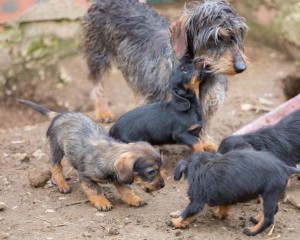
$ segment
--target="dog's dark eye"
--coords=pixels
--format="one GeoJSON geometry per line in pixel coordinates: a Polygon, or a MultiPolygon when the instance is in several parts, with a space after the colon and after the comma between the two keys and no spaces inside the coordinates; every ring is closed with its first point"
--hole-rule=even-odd
{"type": "Polygon", "coordinates": [[[156,170],[154,169],[150,169],[152,170],[149,170],[145,173],[149,176],[151,176],[155,174],[156,172],[156,170]]]}
{"type": "Polygon", "coordinates": [[[186,74],[187,72],[187,68],[184,66],[180,68],[181,71],[186,74]]]}

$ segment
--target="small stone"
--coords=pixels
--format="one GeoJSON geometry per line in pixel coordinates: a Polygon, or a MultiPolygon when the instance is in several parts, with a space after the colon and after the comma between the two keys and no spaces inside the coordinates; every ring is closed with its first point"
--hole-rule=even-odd
{"type": "Polygon", "coordinates": [[[91,238],[92,235],[90,233],[86,232],[85,232],[82,234],[84,238],[85,237],[91,238]]]}
{"type": "Polygon", "coordinates": [[[17,161],[19,161],[23,163],[28,163],[30,160],[26,153],[15,153],[14,155],[13,153],[13,158],[17,161]]]}
{"type": "Polygon", "coordinates": [[[95,216],[100,217],[104,217],[105,215],[105,214],[101,212],[97,212],[96,211],[95,216]]]}
{"type": "Polygon", "coordinates": [[[4,211],[6,208],[6,204],[4,202],[0,202],[0,211],[4,211]]]}
{"type": "Polygon", "coordinates": [[[241,106],[241,110],[244,111],[249,111],[254,107],[250,104],[244,103],[246,104],[242,104],[241,106]]]}
{"type": "Polygon", "coordinates": [[[29,170],[28,177],[30,185],[37,188],[39,187],[43,187],[51,177],[51,172],[48,170],[40,170],[34,169],[30,171],[29,170]]]}
{"type": "Polygon", "coordinates": [[[183,233],[180,231],[176,231],[175,234],[175,236],[179,236],[183,233]]]}
{"type": "Polygon", "coordinates": [[[108,228],[108,235],[118,235],[119,233],[119,231],[117,229],[113,228],[108,228]]]}
{"type": "Polygon", "coordinates": [[[172,212],[170,213],[170,217],[174,218],[178,218],[180,216],[181,212],[179,209],[178,211],[172,212]]]}
{"type": "Polygon", "coordinates": [[[47,209],[46,208],[45,213],[50,213],[57,212],[55,210],[51,209],[47,209]]]}
{"type": "Polygon", "coordinates": [[[40,159],[44,156],[45,156],[45,153],[42,152],[42,150],[38,149],[32,154],[35,158],[40,159]]]}

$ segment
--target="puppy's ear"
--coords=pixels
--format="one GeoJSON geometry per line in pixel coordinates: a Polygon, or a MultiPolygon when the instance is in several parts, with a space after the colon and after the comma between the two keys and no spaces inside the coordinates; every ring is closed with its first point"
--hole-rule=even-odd
{"type": "Polygon", "coordinates": [[[175,22],[169,27],[169,31],[171,43],[173,50],[174,53],[177,59],[181,59],[188,51],[188,47],[186,29],[186,25],[185,27],[186,21],[186,17],[182,16],[180,19],[175,22]]]}
{"type": "Polygon", "coordinates": [[[187,174],[187,172],[188,162],[184,160],[180,160],[177,164],[175,168],[174,175],[174,179],[175,181],[179,181],[181,179],[182,175],[183,174],[184,174],[186,178],[187,174]]]}
{"type": "Polygon", "coordinates": [[[126,184],[132,184],[134,180],[133,169],[136,159],[132,153],[128,152],[121,154],[119,158],[115,161],[114,166],[118,181],[121,183],[126,184]]]}
{"type": "Polygon", "coordinates": [[[173,102],[174,106],[177,111],[185,111],[189,109],[190,107],[190,101],[187,99],[178,95],[175,91],[172,91],[173,97],[173,102]]]}

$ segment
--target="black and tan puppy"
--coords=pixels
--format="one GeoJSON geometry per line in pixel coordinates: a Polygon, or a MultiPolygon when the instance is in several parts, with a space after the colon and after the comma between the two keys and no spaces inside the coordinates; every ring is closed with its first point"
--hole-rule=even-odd
{"type": "Polygon", "coordinates": [[[300,110],[295,110],[277,123],[272,126],[263,127],[253,132],[248,133],[243,135],[233,135],[225,138],[221,143],[217,151],[223,154],[233,150],[240,149],[253,149],[257,151],[266,151],[271,153],[290,166],[296,167],[296,164],[300,163],[300,110]]]}
{"type": "Polygon", "coordinates": [[[126,203],[133,206],[140,206],[146,203],[132,191],[128,185],[134,182],[147,192],[155,191],[164,187],[164,181],[160,173],[160,169],[162,162],[159,154],[149,143],[141,142],[130,144],[120,143],[111,138],[95,123],[88,117],[80,113],[71,112],[65,113],[59,113],[53,112],[32,102],[23,100],[19,100],[20,103],[31,106],[35,110],[40,113],[47,116],[52,120],[46,134],[50,144],[50,152],[52,168],[52,175],[57,185],[60,192],[68,194],[71,190],[62,173],[62,167],[61,162],[64,156],[69,162],[78,172],[79,177],[82,182],[82,186],[90,201],[98,210],[105,211],[112,209],[112,204],[106,199],[102,190],[98,183],[109,182],[113,183],[120,195],[122,200],[126,203]]]}
{"type": "Polygon", "coordinates": [[[197,213],[202,210],[205,204],[212,206],[222,206],[228,208],[233,204],[247,201],[255,199],[260,195],[263,200],[263,213],[250,220],[257,225],[246,229],[242,232],[247,235],[255,235],[263,231],[274,222],[274,216],[278,209],[278,203],[285,190],[288,179],[291,174],[296,174],[300,173],[300,169],[288,166],[271,154],[267,152],[262,152],[250,150],[236,150],[223,155],[218,153],[214,153],[200,152],[194,153],[188,161],[181,160],[177,165],[175,169],[174,179],[178,181],[183,174],[187,177],[189,185],[188,194],[190,202],[186,209],[182,212],[179,218],[172,219],[168,224],[177,228],[183,228],[187,227],[197,213]]]}
{"type": "Polygon", "coordinates": [[[145,105],[132,110],[121,116],[111,128],[108,134],[116,139],[127,143],[139,141],[145,141],[155,145],[178,143],[185,144],[192,148],[196,151],[203,150],[203,146],[199,139],[199,134],[202,127],[202,111],[198,100],[199,96],[199,87],[198,74],[194,75],[195,69],[194,62],[185,57],[181,62],[173,71],[170,77],[170,82],[172,86],[172,99],[169,101],[164,101],[145,105]],[[196,93],[193,89],[197,89],[196,93]]]}

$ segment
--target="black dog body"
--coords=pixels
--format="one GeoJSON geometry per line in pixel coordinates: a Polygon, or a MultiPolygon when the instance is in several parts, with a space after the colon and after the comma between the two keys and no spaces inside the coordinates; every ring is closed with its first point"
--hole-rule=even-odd
{"type": "Polygon", "coordinates": [[[229,206],[233,204],[251,200],[261,196],[263,200],[263,216],[259,221],[256,226],[244,230],[245,235],[256,235],[264,230],[274,222],[274,215],[277,211],[277,206],[280,199],[285,190],[288,179],[291,174],[300,173],[300,169],[288,166],[271,154],[266,152],[261,152],[250,150],[237,150],[225,154],[201,152],[194,153],[188,161],[181,160],[177,165],[175,169],[174,179],[179,180],[183,174],[187,177],[189,185],[188,194],[190,202],[179,218],[172,220],[171,224],[177,228],[185,228],[192,220],[193,216],[203,209],[205,204],[212,206],[229,206]]]}
{"type": "Polygon", "coordinates": [[[159,145],[163,144],[182,143],[187,145],[196,150],[200,147],[199,136],[202,126],[202,113],[197,96],[190,88],[199,88],[199,83],[193,77],[194,69],[193,62],[189,61],[182,61],[173,71],[170,78],[170,82],[173,90],[172,95],[172,99],[169,101],[163,101],[142,106],[128,112],[121,116],[111,128],[109,132],[109,135],[121,141],[126,142],[146,141],[152,144],[159,145]]]}
{"type": "Polygon", "coordinates": [[[219,147],[218,152],[223,154],[233,150],[240,149],[253,149],[257,151],[264,151],[269,152],[273,154],[279,159],[286,163],[287,165],[295,167],[297,163],[300,163],[300,110],[296,110],[288,115],[272,126],[264,127],[253,132],[248,133],[243,135],[233,135],[225,138],[221,143],[219,147]]]}

